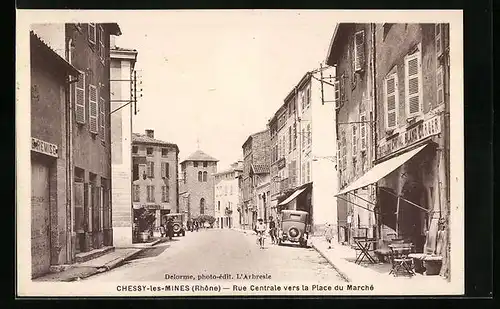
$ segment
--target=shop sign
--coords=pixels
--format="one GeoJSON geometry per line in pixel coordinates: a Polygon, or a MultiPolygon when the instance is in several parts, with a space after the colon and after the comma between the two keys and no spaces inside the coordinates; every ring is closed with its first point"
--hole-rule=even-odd
{"type": "Polygon", "coordinates": [[[161,208],[161,206],[157,204],[150,204],[148,205],[144,205],[145,208],[149,210],[160,210],[161,208]]]}
{"type": "Polygon", "coordinates": [[[278,169],[281,169],[285,167],[286,165],[286,163],[285,158],[282,158],[278,161],[277,166],[278,164],[278,169]]]}
{"type": "Polygon", "coordinates": [[[31,140],[31,150],[40,153],[57,158],[58,156],[58,146],[54,144],[32,137],[31,140]]]}
{"type": "Polygon", "coordinates": [[[441,124],[439,116],[435,116],[431,118],[422,122],[414,127],[407,130],[407,131],[388,141],[381,143],[377,149],[377,154],[378,158],[381,158],[424,139],[441,133],[441,124]]]}

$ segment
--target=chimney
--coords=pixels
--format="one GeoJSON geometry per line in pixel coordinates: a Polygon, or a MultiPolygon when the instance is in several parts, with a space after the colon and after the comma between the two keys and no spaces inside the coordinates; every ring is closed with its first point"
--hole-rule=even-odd
{"type": "Polygon", "coordinates": [[[146,129],[148,130],[145,130],[146,134],[149,138],[154,138],[154,130],[150,129],[146,129]]]}
{"type": "Polygon", "coordinates": [[[115,49],[116,47],[116,36],[112,35],[110,35],[110,49],[115,49]]]}

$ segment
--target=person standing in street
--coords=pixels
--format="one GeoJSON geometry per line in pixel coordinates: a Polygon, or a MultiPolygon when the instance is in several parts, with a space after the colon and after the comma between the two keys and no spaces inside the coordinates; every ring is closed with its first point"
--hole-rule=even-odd
{"type": "Polygon", "coordinates": [[[277,238],[276,231],[276,224],[272,216],[270,216],[269,229],[270,237],[271,235],[272,244],[276,244],[277,243],[276,238],[277,238]]]}
{"type": "Polygon", "coordinates": [[[173,223],[172,218],[170,218],[167,220],[166,227],[166,232],[169,239],[170,240],[172,240],[173,234],[173,223]]]}
{"type": "Polygon", "coordinates": [[[255,227],[256,232],[258,237],[258,242],[260,246],[260,250],[264,248],[264,243],[266,228],[267,230],[266,224],[264,224],[263,219],[259,218],[258,221],[258,222],[255,227]]]}
{"type": "Polygon", "coordinates": [[[333,227],[330,223],[326,223],[325,228],[325,238],[328,243],[328,249],[331,249],[331,246],[333,238],[334,230],[333,232],[333,227]]]}

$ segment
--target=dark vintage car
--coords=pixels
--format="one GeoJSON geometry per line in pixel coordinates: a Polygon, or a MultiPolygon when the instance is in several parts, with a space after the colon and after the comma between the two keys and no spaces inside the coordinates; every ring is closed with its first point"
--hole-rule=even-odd
{"type": "Polygon", "coordinates": [[[297,243],[303,247],[307,247],[310,230],[309,219],[309,213],[304,211],[292,210],[281,210],[281,217],[280,224],[278,227],[278,244],[282,245],[281,244],[285,242],[293,243],[297,243]]]}
{"type": "Polygon", "coordinates": [[[171,218],[173,221],[173,236],[185,236],[184,219],[184,215],[180,213],[172,213],[164,216],[164,220],[166,221],[171,218]]]}

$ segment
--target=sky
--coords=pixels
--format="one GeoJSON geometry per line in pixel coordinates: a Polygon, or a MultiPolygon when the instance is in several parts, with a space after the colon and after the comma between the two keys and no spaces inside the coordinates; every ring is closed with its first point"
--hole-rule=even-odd
{"type": "Polygon", "coordinates": [[[135,49],[139,52],[136,67],[142,80],[143,97],[138,100],[138,113],[133,122],[133,132],[144,133],[145,129],[154,129],[156,138],[177,144],[180,150],[179,156],[180,162],[199,148],[219,160],[218,170],[226,169],[231,163],[242,159],[242,145],[251,134],[265,129],[268,121],[282,104],[284,99],[306,72],[319,67],[320,62],[324,62],[336,24],[335,19],[330,11],[178,11],[153,14],[147,19],[128,19],[119,23],[123,35],[116,38],[116,46],[135,49]]]}

